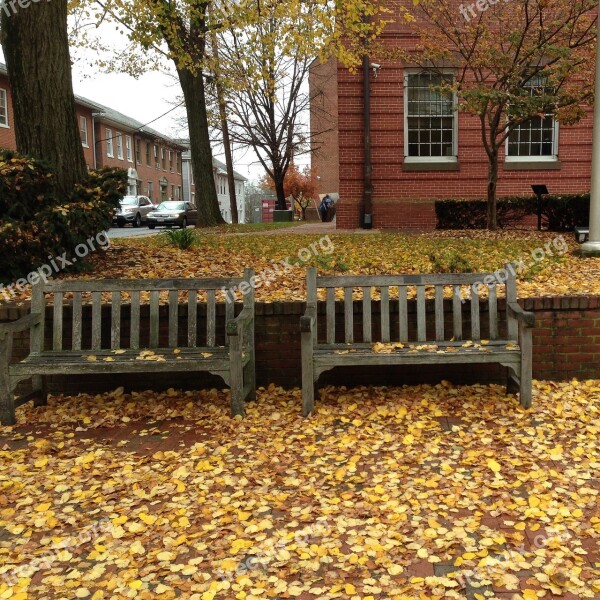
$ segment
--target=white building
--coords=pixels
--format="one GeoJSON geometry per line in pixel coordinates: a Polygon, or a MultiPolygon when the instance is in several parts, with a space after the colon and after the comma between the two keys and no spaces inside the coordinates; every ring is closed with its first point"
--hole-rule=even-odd
{"type": "MultiPolygon", "coordinates": [[[[218,201],[222,216],[227,223],[232,223],[230,198],[226,164],[217,159],[213,158],[213,172],[218,201]]],[[[183,189],[183,199],[191,202],[195,204],[195,185],[191,162],[191,153],[188,149],[182,155],[183,189]]],[[[245,182],[248,180],[234,170],[235,189],[238,211],[238,219],[239,223],[246,223],[245,206],[245,182]]]]}

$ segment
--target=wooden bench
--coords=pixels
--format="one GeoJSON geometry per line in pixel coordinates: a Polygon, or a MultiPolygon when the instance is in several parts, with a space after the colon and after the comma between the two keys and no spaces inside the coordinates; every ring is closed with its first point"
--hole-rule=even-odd
{"type": "Polygon", "coordinates": [[[244,413],[244,399],[255,399],[254,306],[253,271],[247,268],[243,278],[215,279],[111,280],[65,280],[40,282],[33,287],[30,314],[17,321],[0,325],[0,419],[3,424],[15,424],[15,407],[36,398],[36,405],[45,405],[47,396],[46,378],[50,375],[187,372],[204,371],[220,376],[231,388],[231,411],[236,416],[244,413]],[[30,354],[22,361],[10,365],[13,333],[30,330],[30,354]],[[217,295],[235,299],[231,291],[225,296],[223,289],[237,289],[238,297],[243,294],[243,305],[228,300],[225,304],[225,328],[217,327],[217,295]],[[16,400],[14,394],[17,383],[32,377],[33,392],[16,400]],[[51,345],[45,345],[47,303],[52,313],[51,345]],[[206,300],[206,328],[200,327],[199,316],[205,318],[199,302],[206,300]],[[102,317],[103,300],[110,300],[110,306],[102,317]],[[145,332],[140,326],[141,314],[148,325],[145,332]],[[64,347],[64,341],[70,335],[69,348],[64,347]],[[82,317],[85,308],[92,319],[82,317]],[[128,327],[121,327],[122,320],[130,322],[128,327]],[[70,311],[72,319],[62,319],[70,311]],[[188,326],[180,328],[180,318],[188,326]],[[161,293],[166,302],[161,304],[161,293]]]}
{"type": "Polygon", "coordinates": [[[313,411],[316,383],[321,374],[336,367],[354,366],[482,363],[497,363],[508,367],[507,389],[512,390],[518,385],[521,406],[531,406],[532,354],[532,328],[535,322],[535,314],[524,311],[517,302],[515,277],[511,268],[506,269],[506,279],[500,284],[495,275],[490,273],[470,274],[393,275],[371,276],[317,276],[316,270],[311,268],[307,273],[307,306],[305,315],[301,317],[303,412],[305,417],[313,411]],[[498,289],[504,284],[506,301],[505,337],[499,334],[498,289]],[[380,295],[380,327],[374,337],[372,322],[372,297],[374,288],[380,295]],[[362,333],[355,331],[354,316],[355,303],[353,299],[355,289],[362,300],[362,333]],[[336,289],[343,298],[343,331],[336,331],[336,289]],[[317,329],[319,289],[326,302],[324,327],[317,329]],[[452,323],[444,323],[444,290],[452,304],[452,323]],[[463,335],[464,312],[468,312],[470,323],[468,338],[463,335]],[[470,289],[470,308],[463,312],[463,292],[470,289]],[[480,304],[487,304],[488,318],[484,324],[480,318],[480,304]],[[416,297],[416,311],[409,309],[408,297],[416,297]],[[430,324],[427,320],[427,302],[434,317],[430,324]],[[398,322],[398,328],[390,329],[391,319],[398,322]],[[487,339],[483,339],[482,326],[487,339]]]}

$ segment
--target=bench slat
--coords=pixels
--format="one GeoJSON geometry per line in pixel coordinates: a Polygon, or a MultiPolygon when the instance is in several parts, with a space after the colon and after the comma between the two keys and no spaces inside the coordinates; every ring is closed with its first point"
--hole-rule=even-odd
{"type": "Polygon", "coordinates": [[[518,336],[518,322],[510,314],[508,308],[510,303],[517,301],[516,284],[515,276],[512,274],[511,270],[507,268],[506,293],[506,309],[507,331],[509,340],[516,340],[518,336]]]}
{"type": "MultiPolygon", "coordinates": [[[[234,302],[227,302],[226,305],[226,322],[232,321],[235,315],[235,306],[234,302]]],[[[229,345],[229,336],[225,336],[225,341],[226,345],[229,345]]]]}
{"type": "Polygon", "coordinates": [[[344,290],[344,302],[345,316],[344,320],[345,324],[345,343],[353,343],[354,339],[353,328],[353,288],[346,287],[344,290]]]}
{"type": "Polygon", "coordinates": [[[495,284],[490,284],[488,287],[488,291],[489,319],[490,339],[495,340],[499,338],[498,327],[497,296],[497,289],[495,284]]]}
{"type": "MultiPolygon", "coordinates": [[[[371,295],[372,287],[362,287],[363,299],[362,298],[363,309],[363,342],[372,342],[372,316],[371,295]]],[[[334,343],[328,340],[328,343],[334,343]]]]}
{"type": "Polygon", "coordinates": [[[179,317],[178,294],[178,290],[169,290],[169,347],[176,348],[178,344],[178,321],[179,317]]]}
{"type": "Polygon", "coordinates": [[[384,275],[364,276],[360,275],[336,276],[322,276],[317,278],[317,286],[322,288],[329,287],[361,287],[365,285],[365,279],[368,279],[368,284],[374,287],[408,285],[470,285],[476,282],[481,282],[490,273],[447,273],[445,274],[417,274],[395,275],[384,275]]]}
{"type": "Polygon", "coordinates": [[[43,286],[45,292],[97,292],[109,292],[126,290],[149,291],[155,290],[166,291],[173,289],[184,291],[195,289],[205,290],[238,287],[244,279],[237,277],[235,278],[183,279],[104,279],[100,281],[96,280],[64,280],[50,281],[43,286]]]}
{"type": "Polygon", "coordinates": [[[461,289],[459,285],[454,285],[453,290],[453,337],[455,341],[462,340],[462,302],[461,289]]]}
{"type": "Polygon", "coordinates": [[[435,287],[435,332],[437,341],[443,341],[445,336],[444,325],[444,301],[443,297],[444,291],[444,287],[440,285],[435,287]]]}
{"type": "Polygon", "coordinates": [[[131,291],[131,303],[130,326],[130,349],[139,349],[140,345],[140,291],[131,291]]]}
{"type": "Polygon", "coordinates": [[[92,345],[91,343],[92,350],[99,350],[101,347],[101,308],[102,296],[101,292],[97,291],[92,293],[92,345]]]}
{"type": "Polygon", "coordinates": [[[417,285],[417,337],[418,341],[426,341],[426,306],[425,302],[426,300],[425,289],[425,285],[417,285]]]}
{"type": "Polygon", "coordinates": [[[111,319],[111,349],[120,349],[121,318],[121,294],[117,291],[112,292],[111,319]]]}
{"type": "Polygon", "coordinates": [[[188,347],[195,347],[197,338],[197,290],[191,290],[188,295],[188,347]]]}
{"type": "Polygon", "coordinates": [[[154,290],[150,292],[150,324],[149,347],[154,348],[158,347],[159,339],[159,304],[160,302],[159,291],[154,290]]]}
{"type": "Polygon", "coordinates": [[[474,341],[478,341],[481,339],[480,326],[480,312],[479,291],[478,286],[473,285],[475,286],[471,286],[470,310],[471,314],[471,339],[474,341]]]}
{"type": "Polygon", "coordinates": [[[216,307],[215,290],[208,290],[207,295],[207,346],[211,347],[215,345],[216,329],[216,307]]]}
{"type": "Polygon", "coordinates": [[[408,320],[407,297],[407,290],[406,286],[399,286],[399,340],[402,342],[408,342],[408,320]]]}
{"type": "Polygon", "coordinates": [[[73,304],[72,308],[73,312],[72,325],[72,350],[74,351],[81,350],[82,344],[82,296],[80,292],[75,292],[73,298],[73,304]]]}
{"type": "Polygon", "coordinates": [[[389,287],[385,286],[381,288],[381,339],[384,344],[390,342],[390,323],[389,294],[389,287]]]}
{"type": "Polygon", "coordinates": [[[335,288],[327,288],[326,310],[327,332],[327,343],[330,344],[335,343],[335,288]]]}
{"type": "Polygon", "coordinates": [[[63,299],[64,295],[61,291],[53,294],[53,350],[62,350],[63,328],[63,299]]]}

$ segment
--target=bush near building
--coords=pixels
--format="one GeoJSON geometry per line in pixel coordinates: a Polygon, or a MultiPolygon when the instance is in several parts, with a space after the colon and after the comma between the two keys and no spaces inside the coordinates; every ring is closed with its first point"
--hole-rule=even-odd
{"type": "MultiPolygon", "coordinates": [[[[590,194],[571,194],[569,195],[547,195],[542,202],[542,217],[544,225],[550,231],[573,231],[576,226],[587,226],[589,222],[590,194]]],[[[487,220],[487,200],[458,200],[440,200],[435,203],[437,229],[485,229],[487,220]]],[[[525,216],[537,214],[537,199],[533,197],[514,197],[498,199],[498,224],[500,228],[507,228],[517,225],[525,216]]]]}
{"type": "MultiPolygon", "coordinates": [[[[55,177],[51,167],[44,162],[9,151],[0,151],[0,245],[3,249],[0,258],[0,281],[5,282],[24,277],[30,272],[47,263],[50,257],[60,256],[65,252],[72,256],[77,245],[95,237],[110,227],[113,213],[127,189],[127,172],[121,169],[109,168],[90,172],[86,184],[77,186],[67,198],[57,192],[55,177]]],[[[75,264],[81,269],[82,260],[75,264]]]]}

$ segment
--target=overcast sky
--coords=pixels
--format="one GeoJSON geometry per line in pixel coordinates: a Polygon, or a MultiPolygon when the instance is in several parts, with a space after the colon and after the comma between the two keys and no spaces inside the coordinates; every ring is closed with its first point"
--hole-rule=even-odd
{"type": "MultiPolygon", "coordinates": [[[[181,89],[176,79],[166,74],[155,72],[149,72],[137,79],[125,74],[102,73],[92,60],[86,60],[78,50],[73,68],[73,84],[75,94],[82,96],[110,107],[145,124],[152,122],[151,127],[167,135],[174,137],[187,137],[187,133],[177,122],[177,118],[185,114],[184,107],[178,109],[155,121],[156,118],[172,110],[182,95],[181,89]]],[[[253,150],[234,149],[234,169],[250,180],[260,179],[264,175],[264,170],[257,160],[253,150]]],[[[112,29],[104,27],[101,36],[103,42],[110,43],[123,39],[112,29]]],[[[215,156],[224,162],[221,148],[216,148],[215,156]]],[[[298,162],[307,163],[309,158],[303,157],[298,162]]],[[[0,46],[0,57],[4,60],[0,46]]]]}

